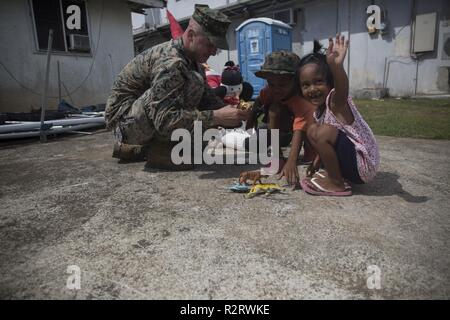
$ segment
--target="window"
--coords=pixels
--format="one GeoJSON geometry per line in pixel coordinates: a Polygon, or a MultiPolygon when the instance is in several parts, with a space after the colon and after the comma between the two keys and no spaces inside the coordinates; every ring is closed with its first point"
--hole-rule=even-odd
{"type": "Polygon", "coordinates": [[[32,10],[36,33],[37,45],[38,51],[46,51],[48,47],[48,37],[49,29],[53,29],[53,38],[52,51],[69,52],[79,52],[90,53],[90,42],[88,28],[86,4],[84,0],[31,0],[32,10]]]}
{"type": "Polygon", "coordinates": [[[285,9],[279,11],[273,12],[273,19],[278,20],[290,25],[295,25],[297,21],[296,22],[297,18],[296,13],[294,9],[285,9]]]}

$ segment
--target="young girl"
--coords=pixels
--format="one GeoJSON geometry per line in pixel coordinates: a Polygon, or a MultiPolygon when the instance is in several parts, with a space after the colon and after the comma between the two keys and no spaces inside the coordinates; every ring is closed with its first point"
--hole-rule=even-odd
{"type": "Polygon", "coordinates": [[[349,94],[349,82],[343,64],[349,44],[345,37],[338,34],[334,43],[332,38],[329,39],[329,45],[326,55],[320,53],[321,45],[316,41],[314,45],[314,53],[307,55],[300,61],[299,78],[301,92],[304,98],[316,106],[315,118],[316,124],[311,125],[306,133],[318,155],[308,169],[308,177],[301,180],[301,185],[306,192],[314,195],[347,196],[352,194],[350,183],[362,184],[368,182],[374,178],[379,165],[379,152],[375,138],[371,130],[358,111],[349,94]],[[326,170],[317,172],[322,163],[326,170]]]}

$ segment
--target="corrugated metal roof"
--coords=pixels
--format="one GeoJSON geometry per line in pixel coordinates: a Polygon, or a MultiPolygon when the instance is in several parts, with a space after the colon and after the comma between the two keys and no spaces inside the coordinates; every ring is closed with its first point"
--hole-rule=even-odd
{"type": "Polygon", "coordinates": [[[131,11],[144,14],[145,13],[144,9],[149,8],[162,8],[166,6],[167,2],[168,1],[160,0],[128,0],[127,2],[131,10],[131,11]]]}

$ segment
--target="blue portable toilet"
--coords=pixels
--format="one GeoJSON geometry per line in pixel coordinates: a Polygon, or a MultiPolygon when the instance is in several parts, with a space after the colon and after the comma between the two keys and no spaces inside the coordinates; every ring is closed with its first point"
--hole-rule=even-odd
{"type": "Polygon", "coordinates": [[[236,37],[238,53],[238,59],[240,67],[244,80],[250,83],[254,89],[253,100],[257,97],[260,91],[265,85],[265,80],[255,76],[254,72],[258,71],[264,62],[265,56],[273,52],[282,50],[287,51],[292,51],[292,29],[289,25],[277,20],[266,18],[254,18],[245,21],[236,28],[236,37]]]}

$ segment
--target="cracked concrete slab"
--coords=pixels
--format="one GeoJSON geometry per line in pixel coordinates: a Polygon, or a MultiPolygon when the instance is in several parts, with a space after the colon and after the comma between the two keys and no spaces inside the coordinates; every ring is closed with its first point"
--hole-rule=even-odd
{"type": "Polygon", "coordinates": [[[450,141],[437,141],[378,137],[382,161],[379,174],[371,184],[354,187],[354,196],[347,198],[324,198],[309,196],[299,190],[250,199],[225,190],[248,165],[200,166],[189,172],[161,172],[144,169],[144,163],[119,164],[111,156],[112,136],[107,132],[101,132],[94,135],[62,138],[46,144],[33,143],[0,146],[0,298],[7,299],[448,299],[450,294],[449,276],[450,202],[450,141]],[[67,268],[73,264],[80,268],[80,290],[71,290],[66,286],[69,275],[67,268]],[[380,289],[368,289],[368,283],[377,273],[368,272],[369,266],[377,266],[380,278],[380,289]]]}

